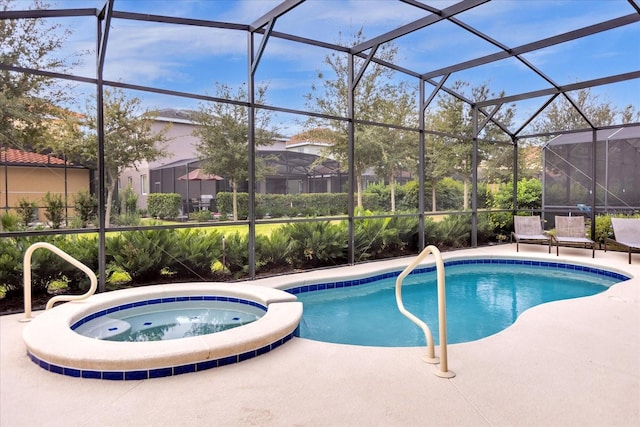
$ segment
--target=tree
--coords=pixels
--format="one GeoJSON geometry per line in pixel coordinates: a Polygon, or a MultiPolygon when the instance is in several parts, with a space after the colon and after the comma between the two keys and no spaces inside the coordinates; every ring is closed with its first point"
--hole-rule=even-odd
{"type": "MultiPolygon", "coordinates": [[[[565,96],[560,96],[550,105],[541,114],[533,123],[533,128],[536,133],[581,129],[589,128],[588,124],[580,113],[565,96]]],[[[578,107],[595,126],[604,126],[613,124],[616,116],[618,112],[611,102],[602,99],[597,95],[592,94],[589,88],[576,91],[568,94],[578,107]]],[[[634,108],[630,106],[628,108],[634,108]]]]}
{"type": "MultiPolygon", "coordinates": [[[[429,120],[434,130],[445,133],[451,136],[444,136],[444,151],[445,155],[439,154],[432,161],[437,162],[441,161],[445,163],[445,168],[434,164],[433,169],[442,172],[449,164],[462,179],[464,186],[464,194],[463,209],[468,209],[469,195],[469,187],[472,170],[472,149],[473,123],[472,110],[469,105],[460,99],[447,94],[438,99],[438,109],[429,120]]],[[[487,83],[471,88],[471,101],[480,102],[488,99],[504,96],[504,93],[497,94],[491,93],[487,83]]],[[[507,128],[509,128],[515,114],[515,106],[511,105],[500,109],[492,118],[507,128]]],[[[499,140],[505,133],[498,127],[489,123],[478,136],[490,140],[499,140]]],[[[494,153],[491,146],[485,144],[482,148],[478,144],[478,161],[491,158],[494,153]]],[[[468,86],[468,82],[456,81],[450,88],[456,92],[461,93],[464,87],[468,86]]],[[[479,121],[484,117],[480,112],[479,121]]]]}
{"type": "MultiPolygon", "coordinates": [[[[70,87],[61,85],[59,80],[40,75],[0,70],[0,145],[11,146],[24,150],[29,150],[46,141],[51,120],[66,111],[58,107],[70,99],[70,87]]],[[[44,19],[6,19],[0,21],[0,63],[20,67],[63,73],[76,64],[55,56],[71,33],[70,29],[64,29],[60,24],[52,25],[44,19]]],[[[29,9],[46,9],[50,5],[40,0],[33,0],[29,9]]],[[[9,0],[0,0],[0,10],[5,11],[10,10],[15,1],[9,0]]]]}
{"type": "Polygon", "coordinates": [[[627,105],[620,113],[622,123],[625,123],[640,122],[640,110],[636,110],[634,106],[632,105],[627,105]]]}
{"type": "MultiPolygon", "coordinates": [[[[413,137],[409,132],[395,128],[375,127],[371,140],[376,141],[374,145],[378,148],[378,157],[374,164],[374,168],[378,177],[384,177],[389,181],[390,193],[391,211],[396,212],[395,200],[396,176],[402,172],[415,169],[417,162],[418,146],[417,137],[413,137]]],[[[401,84],[386,98],[384,107],[380,111],[384,123],[399,126],[410,126],[416,122],[415,105],[415,93],[401,84]]]]}
{"type": "MultiPolygon", "coordinates": [[[[535,210],[539,210],[542,205],[542,184],[540,180],[535,178],[528,179],[523,178],[516,182],[517,190],[517,197],[516,201],[518,209],[535,210]]],[[[498,192],[488,192],[489,206],[497,210],[508,210],[510,211],[514,209],[513,196],[513,180],[501,185],[498,192]]],[[[513,213],[501,211],[489,213],[489,219],[497,233],[506,237],[512,228],[513,224],[513,213]]]]}
{"type": "MultiPolygon", "coordinates": [[[[201,104],[199,110],[193,114],[193,121],[200,125],[192,134],[199,138],[199,142],[195,144],[201,164],[201,168],[205,173],[218,175],[227,178],[232,190],[233,220],[238,220],[237,194],[239,185],[247,181],[249,174],[249,108],[236,102],[246,102],[247,98],[246,86],[239,87],[235,95],[228,85],[216,83],[216,94],[220,98],[237,101],[233,103],[215,102],[201,104]]],[[[275,128],[270,128],[271,111],[263,109],[255,109],[255,147],[271,144],[276,133],[275,128]]],[[[257,179],[266,173],[265,158],[256,156],[255,161],[257,179]]],[[[264,105],[267,87],[259,87],[256,96],[256,103],[264,105]]]]}
{"type": "MultiPolygon", "coordinates": [[[[613,105],[609,100],[591,92],[590,88],[585,88],[567,94],[591,122],[596,127],[613,125],[617,122],[630,123],[640,120],[640,112],[632,104],[620,109],[613,105]]],[[[589,127],[588,123],[569,101],[566,96],[561,96],[545,109],[533,123],[534,132],[542,133],[567,130],[584,129],[589,127]]]]}
{"type": "MultiPolygon", "coordinates": [[[[453,167],[453,156],[449,151],[450,145],[447,140],[450,138],[441,135],[433,134],[425,134],[425,141],[424,177],[425,181],[431,184],[431,208],[434,213],[438,210],[437,199],[437,185],[441,180],[450,175],[453,167]]],[[[425,129],[435,130],[437,126],[433,123],[434,115],[427,115],[425,118],[425,129]]]]}
{"type": "MultiPolygon", "coordinates": [[[[371,61],[355,89],[354,101],[357,120],[383,123],[385,116],[389,117],[389,109],[395,108],[394,102],[396,97],[401,98],[405,95],[407,88],[403,85],[393,84],[393,70],[371,61]]],[[[334,79],[327,78],[322,72],[318,72],[317,77],[320,82],[319,86],[313,85],[310,93],[306,94],[306,104],[311,111],[330,116],[348,117],[348,99],[349,95],[348,78],[348,65],[347,56],[343,53],[333,52],[325,57],[324,62],[333,70],[334,79]]],[[[362,176],[368,168],[374,167],[383,156],[382,144],[391,143],[383,138],[371,138],[375,133],[371,126],[356,123],[354,136],[355,142],[355,153],[353,166],[356,179],[357,206],[362,208],[362,176]]],[[[328,129],[326,141],[333,143],[323,155],[337,160],[343,164],[348,164],[348,146],[349,128],[347,122],[310,118],[306,127],[320,127],[328,129]]],[[[390,63],[394,62],[398,48],[392,43],[385,43],[377,51],[376,58],[390,63]]],[[[351,46],[356,45],[365,39],[361,30],[353,36],[351,46]]],[[[356,57],[354,61],[356,71],[360,70],[364,63],[364,59],[356,57]]],[[[338,44],[345,45],[340,40],[338,44]]]]}
{"type": "MultiPolygon", "coordinates": [[[[109,228],[111,208],[118,178],[125,168],[136,167],[143,161],[151,162],[166,156],[165,146],[167,127],[158,132],[152,131],[151,126],[157,116],[156,112],[141,109],[141,99],[134,97],[130,98],[120,89],[104,89],[104,162],[107,194],[105,223],[109,228]]],[[[97,119],[95,110],[88,103],[86,115],[74,119],[68,119],[66,129],[68,138],[61,141],[63,145],[58,147],[86,164],[91,163],[97,165],[98,160],[97,119]],[[84,135],[78,138],[75,129],[82,130],[84,135]]]]}

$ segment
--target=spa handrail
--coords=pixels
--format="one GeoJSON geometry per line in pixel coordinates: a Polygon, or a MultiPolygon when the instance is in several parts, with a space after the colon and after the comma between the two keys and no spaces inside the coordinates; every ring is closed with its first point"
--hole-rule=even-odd
{"type": "Polygon", "coordinates": [[[423,330],[427,343],[427,355],[424,359],[427,363],[440,364],[440,370],[436,371],[436,375],[445,378],[452,378],[456,374],[448,370],[447,353],[446,328],[446,309],[445,280],[444,263],[440,251],[434,245],[429,245],[420,253],[416,259],[401,272],[396,281],[396,300],[399,311],[411,320],[423,330]],[[406,276],[410,274],[429,254],[433,254],[436,262],[439,327],[440,349],[440,359],[435,356],[433,337],[430,329],[427,324],[407,310],[402,301],[402,282],[406,276]]]}
{"type": "Polygon", "coordinates": [[[97,288],[97,278],[94,272],[87,266],[52,244],[44,242],[38,242],[33,244],[26,250],[23,261],[24,269],[24,279],[23,283],[25,316],[21,321],[31,321],[31,259],[32,255],[35,250],[41,248],[46,248],[81,270],[88,275],[91,283],[89,290],[85,294],[79,295],[59,295],[52,298],[47,302],[45,309],[47,310],[53,307],[56,302],[63,301],[76,301],[85,299],[94,294],[97,288]]]}

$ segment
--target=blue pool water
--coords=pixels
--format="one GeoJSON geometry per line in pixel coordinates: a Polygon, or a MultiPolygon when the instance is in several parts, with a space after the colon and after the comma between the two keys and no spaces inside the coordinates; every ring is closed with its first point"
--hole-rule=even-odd
{"type": "Polygon", "coordinates": [[[97,313],[76,323],[71,328],[76,332],[87,337],[112,341],[128,341],[133,342],[170,340],[215,333],[241,326],[255,321],[265,314],[266,309],[259,304],[235,298],[208,296],[191,296],[159,299],[126,304],[97,313]]]}
{"type": "MultiPolygon", "coordinates": [[[[528,308],[551,301],[588,296],[602,292],[611,285],[626,279],[623,275],[585,267],[582,272],[569,265],[543,262],[532,265],[496,263],[486,264],[479,263],[465,264],[457,261],[446,267],[447,327],[447,343],[468,342],[492,335],[510,326],[528,308]]],[[[375,280],[359,280],[365,284],[346,282],[309,286],[292,290],[305,305],[298,333],[300,337],[321,341],[368,346],[405,347],[404,346],[426,346],[424,332],[398,311],[395,298],[395,280],[399,272],[386,274],[375,280]]],[[[403,282],[403,301],[406,308],[425,322],[432,331],[435,343],[439,343],[437,311],[436,275],[432,268],[424,269],[432,271],[409,275],[403,282]]]]}

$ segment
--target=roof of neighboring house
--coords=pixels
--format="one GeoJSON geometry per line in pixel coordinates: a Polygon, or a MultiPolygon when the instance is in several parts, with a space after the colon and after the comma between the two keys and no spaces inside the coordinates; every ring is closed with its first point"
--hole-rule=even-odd
{"type": "Polygon", "coordinates": [[[19,165],[27,165],[31,166],[44,165],[65,165],[65,160],[50,155],[24,151],[10,148],[2,148],[0,151],[0,163],[19,165]]]}
{"type": "Polygon", "coordinates": [[[322,128],[316,128],[312,129],[306,130],[294,135],[287,141],[287,145],[301,144],[305,144],[320,145],[329,146],[333,144],[328,138],[332,132],[330,130],[322,128]]]}
{"type": "Polygon", "coordinates": [[[170,108],[165,109],[161,109],[156,111],[157,115],[156,120],[159,121],[175,123],[191,124],[194,125],[196,124],[192,119],[194,112],[193,110],[182,110],[170,108]]]}

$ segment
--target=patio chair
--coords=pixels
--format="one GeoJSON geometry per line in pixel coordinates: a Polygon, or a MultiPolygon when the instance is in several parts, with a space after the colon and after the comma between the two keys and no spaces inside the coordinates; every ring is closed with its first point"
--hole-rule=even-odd
{"type": "Polygon", "coordinates": [[[547,243],[549,246],[549,254],[551,250],[551,243],[550,236],[543,233],[540,215],[535,216],[514,216],[514,230],[511,234],[512,240],[515,239],[517,252],[519,252],[519,243],[547,243]]]}
{"type": "Polygon", "coordinates": [[[631,264],[631,252],[634,250],[640,250],[640,218],[611,218],[611,222],[614,233],[614,238],[605,238],[605,252],[607,248],[607,243],[614,243],[628,250],[629,264],[631,264]]]}
{"type": "Polygon", "coordinates": [[[559,246],[580,246],[586,248],[592,247],[592,258],[595,258],[595,241],[592,240],[586,237],[584,217],[582,216],[555,216],[555,227],[556,231],[552,238],[556,246],[557,256],[559,256],[559,246]]]}

